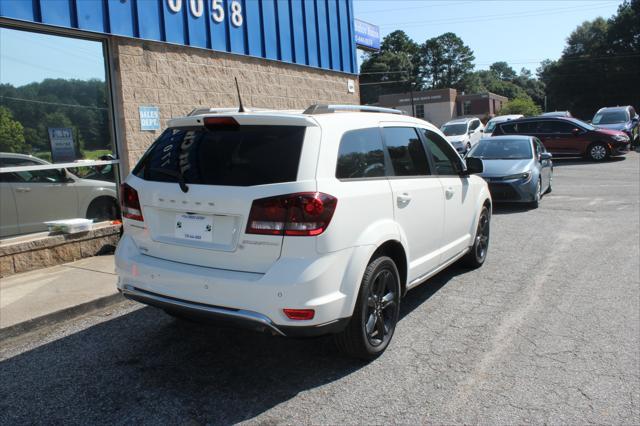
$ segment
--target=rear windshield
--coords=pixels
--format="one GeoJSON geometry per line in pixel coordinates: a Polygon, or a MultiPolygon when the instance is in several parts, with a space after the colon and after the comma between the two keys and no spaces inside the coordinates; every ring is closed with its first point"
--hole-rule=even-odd
{"type": "Polygon", "coordinates": [[[203,128],[168,128],[145,154],[132,173],[145,180],[164,182],[179,182],[181,174],[185,183],[209,185],[234,186],[251,186],[296,181],[298,168],[305,130],[304,126],[264,126],[241,126],[235,129],[226,128],[211,130],[203,128]]]}

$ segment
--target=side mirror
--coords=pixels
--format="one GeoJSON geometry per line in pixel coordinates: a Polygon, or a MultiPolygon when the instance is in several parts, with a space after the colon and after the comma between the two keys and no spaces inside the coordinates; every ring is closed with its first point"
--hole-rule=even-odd
{"type": "Polygon", "coordinates": [[[471,157],[467,157],[465,158],[466,166],[466,174],[470,175],[471,174],[479,174],[483,172],[484,170],[483,161],[479,158],[471,157]]]}
{"type": "Polygon", "coordinates": [[[581,134],[581,130],[578,128],[573,128],[571,132],[574,136],[577,136],[581,134]]]}
{"type": "Polygon", "coordinates": [[[550,160],[553,158],[552,154],[548,152],[542,152],[540,155],[540,159],[541,161],[550,160]]]}

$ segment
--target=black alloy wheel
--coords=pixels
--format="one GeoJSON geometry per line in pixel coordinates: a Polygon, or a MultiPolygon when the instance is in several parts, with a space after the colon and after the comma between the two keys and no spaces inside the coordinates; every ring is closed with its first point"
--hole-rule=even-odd
{"type": "Polygon", "coordinates": [[[388,343],[393,332],[397,320],[396,315],[396,305],[397,285],[395,278],[389,269],[382,269],[377,273],[368,289],[367,305],[364,311],[363,324],[367,338],[370,344],[375,347],[388,343]]]}
{"type": "Polygon", "coordinates": [[[346,328],[334,338],[339,349],[350,356],[367,360],[372,360],[384,352],[391,340],[399,317],[400,307],[401,288],[398,270],[393,260],[386,256],[380,256],[371,261],[365,271],[361,284],[359,294],[353,314],[346,328]]]}
{"type": "Polygon", "coordinates": [[[481,267],[484,263],[488,253],[490,238],[490,221],[491,215],[489,209],[483,206],[479,219],[476,233],[472,247],[463,259],[465,264],[470,268],[474,269],[481,267]]]}

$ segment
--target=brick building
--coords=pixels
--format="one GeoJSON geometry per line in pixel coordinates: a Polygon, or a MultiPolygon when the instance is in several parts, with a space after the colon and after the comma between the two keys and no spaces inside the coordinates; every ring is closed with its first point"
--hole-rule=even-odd
{"type": "Polygon", "coordinates": [[[412,93],[389,94],[380,96],[376,105],[399,109],[409,115],[414,114],[413,109],[415,109],[415,117],[423,118],[437,126],[439,126],[456,117],[473,116],[480,118],[492,117],[498,114],[503,105],[508,101],[506,97],[491,93],[475,94],[466,95],[454,89],[437,89],[425,91],[419,91],[412,93]]]}

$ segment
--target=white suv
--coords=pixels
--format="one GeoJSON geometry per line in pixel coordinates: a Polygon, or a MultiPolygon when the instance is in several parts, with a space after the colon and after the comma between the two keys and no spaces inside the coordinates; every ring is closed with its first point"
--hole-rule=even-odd
{"type": "Polygon", "coordinates": [[[461,258],[474,268],[483,264],[488,250],[491,200],[485,180],[471,174],[483,171],[481,159],[468,159],[466,165],[436,127],[422,120],[396,114],[396,110],[368,107],[315,105],[303,112],[194,112],[190,116],[172,120],[169,127],[149,149],[122,186],[123,235],[116,252],[118,288],[126,297],[161,308],[174,316],[196,316],[248,326],[286,336],[306,336],[335,333],[340,347],[351,355],[364,358],[377,357],[388,345],[398,320],[401,295],[461,258]]]}
{"type": "Polygon", "coordinates": [[[461,155],[465,154],[480,141],[484,128],[482,122],[477,118],[459,118],[448,122],[440,127],[446,138],[461,155]]]}

